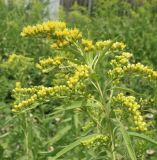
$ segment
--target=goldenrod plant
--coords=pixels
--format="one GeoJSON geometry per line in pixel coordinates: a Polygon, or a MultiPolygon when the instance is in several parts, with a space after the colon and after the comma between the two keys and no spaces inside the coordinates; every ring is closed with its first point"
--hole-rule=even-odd
{"type": "Polygon", "coordinates": [[[40,24],[25,26],[21,33],[21,37],[28,38],[33,37],[46,40],[54,52],[53,56],[45,57],[41,57],[36,65],[36,69],[41,75],[41,79],[39,85],[30,85],[29,87],[17,81],[15,88],[12,93],[15,100],[12,109],[13,113],[19,121],[19,130],[21,129],[23,140],[20,144],[27,158],[33,160],[46,159],[53,160],[57,159],[84,160],[94,159],[111,160],[129,160],[147,159],[146,151],[149,143],[156,145],[157,143],[154,139],[155,132],[154,128],[155,124],[153,119],[147,119],[149,107],[146,102],[150,101],[155,106],[154,93],[152,88],[147,88],[149,96],[142,93],[136,87],[132,87],[132,83],[142,87],[148,84],[156,86],[157,75],[157,71],[150,68],[139,63],[134,62],[133,54],[128,52],[124,43],[113,40],[107,40],[93,41],[87,38],[76,28],[68,28],[64,22],[56,21],[48,21],[40,24]],[[35,128],[40,129],[36,134],[35,128]],[[47,130],[42,130],[42,128],[47,128],[47,130]]]}

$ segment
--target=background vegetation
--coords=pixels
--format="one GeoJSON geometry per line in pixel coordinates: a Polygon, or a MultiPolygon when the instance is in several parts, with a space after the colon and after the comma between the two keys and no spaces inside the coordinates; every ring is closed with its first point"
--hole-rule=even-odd
{"type": "Polygon", "coordinates": [[[66,17],[66,19],[71,25],[83,28],[88,36],[94,40],[100,39],[104,40],[105,39],[113,39],[117,38],[120,41],[124,41],[127,45],[128,49],[135,54],[135,58],[146,63],[152,64],[155,68],[157,63],[156,60],[156,51],[157,53],[156,44],[156,35],[153,33],[156,33],[157,11],[157,4],[156,6],[157,0],[148,1],[146,0],[142,1],[138,0],[128,2],[127,0],[111,0],[113,1],[105,0],[106,1],[100,0],[97,0],[93,8],[91,15],[89,15],[86,9],[81,7],[76,4],[72,7],[70,11],[66,17]]]}

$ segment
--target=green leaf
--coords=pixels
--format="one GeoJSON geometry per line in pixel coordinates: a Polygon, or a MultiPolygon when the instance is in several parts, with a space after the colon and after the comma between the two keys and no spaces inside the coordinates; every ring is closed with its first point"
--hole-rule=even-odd
{"type": "Polygon", "coordinates": [[[140,138],[145,140],[156,145],[157,145],[157,141],[156,141],[149,137],[143,134],[141,134],[134,132],[128,132],[129,135],[132,136],[140,138]]]}
{"type": "Polygon", "coordinates": [[[67,106],[62,106],[57,108],[56,111],[52,112],[54,113],[49,114],[49,116],[53,115],[58,114],[61,112],[65,111],[70,110],[81,107],[82,105],[82,101],[74,101],[71,105],[67,106]]]}
{"type": "Polygon", "coordinates": [[[64,135],[68,133],[68,132],[71,128],[71,126],[67,126],[58,131],[56,135],[51,139],[47,142],[46,143],[45,145],[50,144],[52,145],[61,139],[64,135]]]}
{"type": "Polygon", "coordinates": [[[55,157],[49,157],[48,160],[55,160],[60,157],[62,156],[77,146],[81,144],[81,142],[92,137],[96,135],[97,134],[93,134],[85,137],[83,137],[72,143],[68,145],[60,151],[57,153],[55,157]]]}
{"type": "Polygon", "coordinates": [[[126,146],[130,157],[131,159],[132,160],[137,160],[136,155],[134,150],[129,136],[122,123],[118,120],[117,120],[119,124],[120,130],[121,132],[126,146]]]}

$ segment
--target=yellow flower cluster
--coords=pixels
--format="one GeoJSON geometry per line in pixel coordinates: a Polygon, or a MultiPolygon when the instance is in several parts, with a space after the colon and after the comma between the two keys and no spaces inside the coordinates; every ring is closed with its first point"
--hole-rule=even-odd
{"type": "Polygon", "coordinates": [[[51,96],[58,93],[60,94],[65,93],[65,91],[69,90],[69,88],[65,85],[57,85],[59,86],[49,87],[44,87],[37,92],[38,97],[41,98],[45,96],[47,96],[51,95],[51,96]]]}
{"type": "Polygon", "coordinates": [[[8,62],[11,62],[15,60],[17,56],[15,53],[11,53],[13,54],[9,55],[8,60],[8,62]]]}
{"type": "Polygon", "coordinates": [[[68,79],[67,83],[70,88],[72,88],[78,83],[81,78],[87,78],[89,75],[89,69],[87,65],[77,65],[76,68],[76,70],[73,76],[69,78],[69,81],[68,79]]]}
{"type": "Polygon", "coordinates": [[[155,71],[152,69],[148,67],[143,65],[143,64],[138,63],[136,64],[130,64],[128,65],[123,67],[124,72],[128,73],[128,72],[132,71],[133,73],[137,73],[145,75],[149,78],[151,79],[155,79],[156,81],[157,77],[157,71],[155,71]]]}
{"type": "Polygon", "coordinates": [[[96,49],[103,49],[109,46],[110,44],[111,46],[112,41],[110,40],[107,40],[103,41],[97,41],[95,44],[96,49]]]}
{"type": "Polygon", "coordinates": [[[118,56],[115,56],[115,59],[111,60],[111,63],[110,64],[114,66],[121,67],[123,65],[124,65],[128,64],[130,59],[133,55],[131,53],[127,52],[122,52],[122,54],[118,56]]]}
{"type": "Polygon", "coordinates": [[[9,64],[7,65],[11,65],[15,62],[16,63],[17,61],[20,65],[21,62],[23,65],[27,65],[25,64],[30,65],[31,64],[33,59],[29,57],[24,56],[19,54],[13,53],[12,53],[8,56],[8,60],[5,62],[9,64]]]}
{"type": "Polygon", "coordinates": [[[108,139],[108,136],[103,135],[101,134],[97,134],[99,135],[95,135],[91,138],[83,141],[81,143],[88,148],[94,147],[97,146],[105,145],[108,139]]]}
{"type": "Polygon", "coordinates": [[[122,50],[127,46],[122,42],[115,42],[114,44],[113,42],[112,48],[115,49],[122,49],[122,50]]]}
{"type": "Polygon", "coordinates": [[[115,76],[119,78],[118,76],[121,75],[121,76],[128,73],[132,72],[134,74],[140,74],[147,77],[151,80],[156,80],[157,78],[157,71],[152,70],[154,69],[148,68],[148,67],[143,65],[143,64],[138,63],[136,64],[129,64],[126,66],[118,66],[114,68],[113,69],[108,71],[108,74],[111,76],[115,75],[115,76]]]}
{"type": "Polygon", "coordinates": [[[63,60],[63,57],[59,56],[55,56],[54,58],[50,58],[50,57],[46,59],[40,60],[38,65],[37,63],[37,68],[42,69],[50,65],[60,65],[62,60],[63,60]]]}
{"type": "Polygon", "coordinates": [[[82,42],[81,42],[84,48],[84,51],[88,51],[86,52],[93,50],[94,48],[93,42],[91,40],[83,39],[82,38],[82,42]]]}
{"type": "Polygon", "coordinates": [[[64,30],[56,30],[54,33],[54,35],[58,38],[62,38],[68,35],[69,33],[69,29],[65,28],[64,30]]]}
{"type": "Polygon", "coordinates": [[[140,98],[140,101],[139,101],[141,105],[153,105],[155,101],[156,100],[152,98],[146,99],[144,99],[140,98]]]}
{"type": "Polygon", "coordinates": [[[123,65],[128,63],[130,58],[133,56],[131,53],[127,52],[123,52],[120,56],[115,56],[116,59],[118,63],[123,65]]]}
{"type": "Polygon", "coordinates": [[[22,109],[34,103],[37,99],[38,98],[36,94],[34,94],[34,95],[29,98],[30,99],[24,100],[20,103],[18,105],[14,105],[12,110],[13,112],[17,112],[22,109]]]}
{"type": "Polygon", "coordinates": [[[47,21],[49,22],[44,22],[44,23],[31,26],[24,27],[22,33],[21,31],[21,36],[25,37],[30,36],[38,35],[39,34],[43,34],[43,36],[50,37],[52,36],[53,40],[54,38],[54,42],[51,46],[52,48],[59,49],[70,44],[71,42],[79,40],[82,38],[82,34],[77,28],[71,29],[66,28],[66,24],[64,22],[54,21],[47,21]]]}
{"type": "Polygon", "coordinates": [[[13,93],[17,93],[26,94],[31,94],[39,92],[37,91],[43,88],[45,86],[35,86],[31,88],[27,88],[17,87],[14,89],[13,88],[13,93]]]}
{"type": "Polygon", "coordinates": [[[136,130],[143,131],[147,131],[147,124],[145,123],[140,111],[139,112],[140,106],[135,100],[135,97],[131,96],[126,96],[122,93],[119,94],[113,98],[114,101],[120,103],[124,106],[128,108],[129,112],[131,112],[133,116],[134,121],[136,128],[136,130]]]}
{"type": "MultiPolygon", "coordinates": [[[[119,66],[118,66],[113,69],[108,71],[108,75],[110,76],[114,76],[114,74],[117,78],[118,79],[119,78],[118,75],[122,75],[124,72],[123,68],[119,66]]],[[[112,61],[112,63],[113,63],[113,62],[112,61]]]]}
{"type": "Polygon", "coordinates": [[[81,38],[82,38],[82,34],[77,28],[71,29],[69,29],[65,28],[64,30],[56,31],[55,31],[54,35],[58,38],[60,39],[65,37],[69,40],[67,41],[76,40],[77,40],[81,38]]]}
{"type": "MultiPolygon", "coordinates": [[[[23,90],[22,88],[19,90],[20,92],[23,91],[26,93],[28,93],[28,91],[32,93],[36,93],[34,94],[29,98],[26,100],[24,100],[20,103],[16,105],[14,105],[12,111],[17,112],[28,106],[32,104],[37,100],[39,100],[45,97],[46,96],[52,96],[56,94],[63,95],[61,94],[65,94],[66,91],[69,91],[69,87],[68,87],[64,85],[60,85],[60,86],[49,87],[45,87],[41,86],[37,89],[37,87],[30,89],[29,87],[27,91],[25,88],[23,90]]],[[[16,90],[17,92],[19,91],[17,90],[16,90]]]]}
{"type": "Polygon", "coordinates": [[[58,49],[59,49],[68,45],[70,43],[66,40],[62,40],[64,39],[60,40],[56,40],[55,43],[54,42],[51,46],[51,48],[58,49]]]}
{"type": "Polygon", "coordinates": [[[83,131],[87,131],[88,130],[95,125],[94,124],[92,121],[87,122],[83,127],[82,126],[83,131]]]}
{"type": "Polygon", "coordinates": [[[41,24],[36,24],[38,25],[24,27],[22,33],[21,31],[21,36],[25,37],[27,36],[31,36],[43,33],[47,33],[50,34],[54,32],[56,30],[62,30],[66,28],[66,24],[64,22],[54,21],[47,21],[49,22],[45,22],[41,24]]]}
{"type": "Polygon", "coordinates": [[[79,30],[75,28],[73,29],[69,29],[65,28],[64,30],[58,30],[54,32],[54,36],[55,36],[57,40],[50,46],[53,48],[58,49],[63,47],[66,46],[74,41],[76,41],[82,38],[82,34],[79,30]]]}

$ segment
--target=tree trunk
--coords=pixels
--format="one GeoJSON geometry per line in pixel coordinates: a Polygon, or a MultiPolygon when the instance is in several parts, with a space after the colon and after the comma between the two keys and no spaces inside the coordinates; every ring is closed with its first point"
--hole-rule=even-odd
{"type": "Polygon", "coordinates": [[[88,2],[88,12],[90,15],[92,8],[92,2],[94,1],[90,0],[88,2]]]}
{"type": "Polygon", "coordinates": [[[57,20],[58,19],[58,15],[59,9],[60,0],[49,0],[49,3],[47,8],[48,10],[49,19],[53,20],[57,20]]]}

